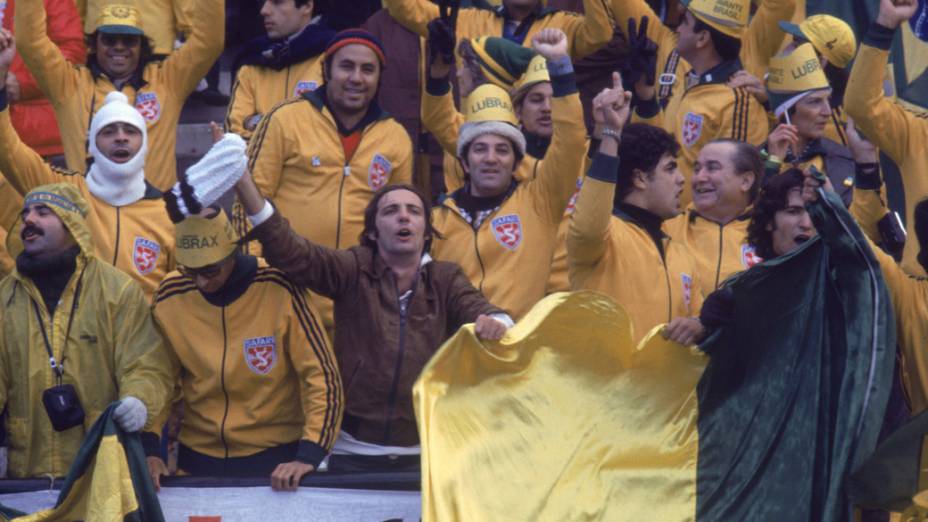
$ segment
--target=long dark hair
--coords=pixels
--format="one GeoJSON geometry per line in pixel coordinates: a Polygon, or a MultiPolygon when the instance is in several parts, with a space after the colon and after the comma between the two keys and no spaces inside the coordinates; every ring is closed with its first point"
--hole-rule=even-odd
{"type": "Polygon", "coordinates": [[[360,245],[376,250],[377,244],[375,237],[377,233],[376,224],[376,216],[380,200],[388,193],[398,190],[406,190],[412,192],[420,199],[425,216],[425,240],[423,252],[429,252],[433,237],[443,239],[443,236],[434,229],[432,221],[432,206],[429,201],[415,186],[408,184],[396,184],[386,186],[377,191],[364,210],[364,227],[359,237],[360,245]]]}
{"type": "MultiPolygon", "coordinates": [[[[162,54],[155,54],[153,46],[149,37],[142,35],[140,39],[140,44],[139,59],[136,71],[140,73],[149,62],[166,59],[166,55],[162,54]]],[[[97,44],[99,31],[95,31],[85,36],[85,44],[88,51],[87,55],[86,64],[88,67],[99,66],[96,58],[97,50],[97,44]]]]}
{"type": "Polygon", "coordinates": [[[777,212],[787,207],[789,192],[793,189],[802,187],[804,180],[802,171],[796,168],[792,168],[769,179],[764,185],[756,201],[750,222],[747,231],[747,242],[755,248],[757,255],[764,259],[771,259],[778,256],[773,249],[772,234],[766,227],[773,222],[777,212]]]}

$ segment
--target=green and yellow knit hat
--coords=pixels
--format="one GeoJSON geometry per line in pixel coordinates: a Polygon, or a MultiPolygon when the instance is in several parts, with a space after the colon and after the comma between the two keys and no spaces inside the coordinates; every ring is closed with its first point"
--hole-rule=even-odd
{"type": "Polygon", "coordinates": [[[791,53],[778,55],[771,59],[768,67],[767,88],[770,104],[774,109],[775,116],[779,117],[804,97],[812,92],[830,87],[814,48],[811,44],[807,43],[794,49],[791,53]]]}
{"type": "Polygon", "coordinates": [[[750,0],[680,0],[682,4],[699,20],[726,35],[741,39],[743,30],[748,26],[750,7],[750,0]]]}
{"type": "MultiPolygon", "coordinates": [[[[93,247],[86,219],[89,212],[89,205],[76,186],[68,183],[56,183],[36,187],[25,196],[23,203],[23,208],[30,205],[41,204],[47,206],[63,223],[80,248],[82,253],[88,257],[93,255],[93,247]]],[[[18,218],[7,236],[6,246],[9,253],[14,258],[23,251],[21,235],[23,224],[22,219],[18,218]]]]}
{"type": "Polygon", "coordinates": [[[200,268],[220,262],[232,254],[237,247],[238,236],[235,232],[224,211],[219,208],[217,213],[210,217],[204,217],[200,215],[191,215],[175,225],[176,251],[177,262],[184,267],[195,268],[200,268]]]}
{"type": "Polygon", "coordinates": [[[481,36],[468,41],[477,59],[478,64],[485,76],[490,82],[507,90],[511,89],[519,79],[526,71],[535,53],[529,49],[505,39],[496,37],[481,36]]]}

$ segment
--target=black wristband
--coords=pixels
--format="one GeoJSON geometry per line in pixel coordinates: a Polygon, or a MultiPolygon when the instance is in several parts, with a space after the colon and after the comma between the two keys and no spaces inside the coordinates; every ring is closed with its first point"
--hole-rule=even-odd
{"type": "Polygon", "coordinates": [[[855,172],[854,187],[859,189],[868,190],[878,190],[882,187],[882,182],[879,163],[855,163],[855,172]]]}
{"type": "Polygon", "coordinates": [[[864,38],[863,43],[870,46],[883,50],[890,50],[896,30],[886,27],[874,22],[870,27],[864,38]]]}

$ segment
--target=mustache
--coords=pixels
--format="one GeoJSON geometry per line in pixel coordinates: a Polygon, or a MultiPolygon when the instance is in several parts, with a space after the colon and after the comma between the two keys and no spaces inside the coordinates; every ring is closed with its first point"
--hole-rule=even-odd
{"type": "Polygon", "coordinates": [[[27,234],[32,233],[39,235],[44,235],[44,231],[38,227],[34,225],[27,225],[22,229],[21,234],[21,239],[24,239],[27,234]]]}

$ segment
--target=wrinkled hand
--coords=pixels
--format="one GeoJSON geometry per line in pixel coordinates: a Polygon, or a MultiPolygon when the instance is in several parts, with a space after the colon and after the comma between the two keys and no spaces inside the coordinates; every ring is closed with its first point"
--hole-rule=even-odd
{"type": "Polygon", "coordinates": [[[150,476],[156,491],[160,491],[160,477],[169,475],[169,472],[165,463],[160,457],[154,456],[148,456],[146,459],[150,476]]]}
{"type": "Polygon", "coordinates": [[[767,142],[767,151],[771,154],[776,156],[782,160],[785,158],[791,146],[794,150],[798,145],[798,131],[795,125],[780,123],[768,137],[767,142]]]}
{"type": "Polygon", "coordinates": [[[271,486],[274,491],[296,491],[303,476],[315,470],[313,465],[297,461],[293,461],[279,464],[271,474],[271,486]]]}
{"type": "Polygon", "coordinates": [[[508,329],[507,326],[500,321],[486,314],[480,314],[475,321],[475,333],[477,337],[483,340],[500,340],[504,335],[508,329]]]}
{"type": "Polygon", "coordinates": [[[882,26],[894,29],[914,16],[918,6],[918,0],[880,0],[879,11],[876,22],[882,26]]]}
{"type": "Polygon", "coordinates": [[[646,35],[650,19],[646,16],[641,19],[640,25],[636,29],[637,21],[631,17],[628,21],[628,29],[627,33],[629,53],[623,69],[623,74],[625,81],[634,86],[636,95],[639,99],[648,100],[654,98],[656,74],[657,44],[646,35]]]}
{"type": "Polygon", "coordinates": [[[765,86],[762,80],[743,70],[739,70],[729,80],[727,86],[733,89],[743,87],[749,93],[755,97],[761,104],[765,104],[768,100],[768,94],[765,86]]]}
{"type": "Polygon", "coordinates": [[[848,118],[845,129],[848,140],[848,147],[851,151],[856,163],[875,163],[879,162],[879,153],[875,145],[860,135],[855,126],[852,118],[848,118]]]}
{"type": "Polygon", "coordinates": [[[677,317],[665,326],[661,332],[663,337],[678,343],[684,346],[688,346],[699,342],[705,337],[707,330],[698,319],[687,317],[677,317]]]}
{"type": "Polygon", "coordinates": [[[131,433],[139,431],[144,427],[148,414],[145,404],[137,398],[130,396],[125,396],[119,403],[113,412],[113,418],[124,431],[131,433]]]}
{"type": "Polygon", "coordinates": [[[542,30],[535,35],[532,40],[532,46],[534,50],[548,61],[554,61],[562,58],[568,56],[568,48],[566,35],[562,30],[553,28],[548,28],[542,30]]]}
{"type": "Polygon", "coordinates": [[[0,29],[0,80],[4,81],[16,53],[15,39],[14,38],[12,32],[5,29],[0,29]]]}

